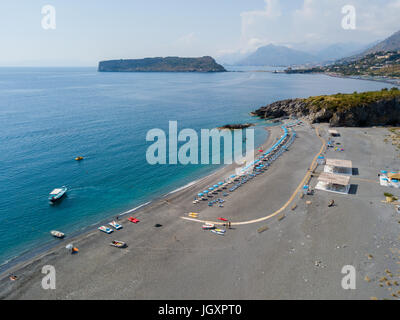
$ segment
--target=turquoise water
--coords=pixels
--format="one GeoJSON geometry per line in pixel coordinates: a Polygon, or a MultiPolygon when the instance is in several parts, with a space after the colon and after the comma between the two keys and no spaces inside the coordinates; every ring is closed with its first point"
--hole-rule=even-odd
{"type": "MultiPolygon", "coordinates": [[[[178,129],[191,128],[197,130],[217,127],[229,123],[255,122],[248,113],[261,106],[279,99],[333,93],[380,89],[387,86],[381,83],[328,77],[320,75],[292,75],[242,72],[211,74],[187,73],[98,73],[95,68],[0,68],[0,265],[25,252],[56,241],[49,236],[49,231],[55,229],[71,234],[111,216],[132,208],[186,184],[206,174],[214,166],[148,165],[145,158],[146,150],[151,143],[145,141],[147,131],[153,128],[167,129],[169,120],[178,120],[178,129]],[[68,196],[59,204],[51,207],[46,199],[53,188],[63,185],[69,186],[68,196]],[[85,160],[79,163],[73,160],[78,155],[84,156],[85,160]]],[[[265,130],[256,128],[256,145],[265,140],[265,130]]]]}

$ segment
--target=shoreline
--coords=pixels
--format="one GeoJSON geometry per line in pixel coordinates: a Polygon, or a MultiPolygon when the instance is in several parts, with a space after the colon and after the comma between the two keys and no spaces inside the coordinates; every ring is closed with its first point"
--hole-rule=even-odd
{"type": "MultiPolygon", "coordinates": [[[[74,242],[85,238],[91,234],[98,232],[97,227],[105,224],[117,217],[124,219],[125,215],[136,213],[160,202],[164,202],[167,197],[183,192],[190,187],[194,187],[204,181],[209,179],[215,175],[219,175],[225,172],[234,170],[233,168],[239,166],[235,163],[231,164],[223,165],[221,167],[205,172],[205,175],[182,186],[158,196],[133,208],[101,220],[72,233],[68,238],[62,240],[63,244],[57,243],[47,243],[40,247],[34,250],[27,250],[13,258],[7,260],[2,264],[0,266],[0,280],[11,273],[15,273],[18,270],[53,252],[58,250],[66,244],[74,242]]],[[[255,146],[254,153],[259,148],[269,144],[272,136],[271,132],[273,128],[280,128],[279,123],[268,126],[262,125],[268,133],[267,137],[259,146],[255,146]]]]}
{"type": "MultiPolygon", "coordinates": [[[[178,300],[190,298],[196,300],[247,299],[362,299],[391,297],[387,287],[378,282],[388,270],[396,271],[400,262],[400,241],[398,237],[398,216],[393,210],[393,206],[382,202],[385,189],[378,183],[377,174],[381,169],[398,170],[398,161],[393,158],[393,145],[382,142],[387,132],[387,128],[337,128],[342,136],[334,139],[343,146],[343,153],[328,147],[323,153],[326,157],[352,160],[358,173],[351,178],[352,192],[345,195],[320,191],[307,195],[298,192],[298,188],[308,176],[315,160],[329,138],[327,124],[312,125],[304,121],[294,129],[297,135],[296,141],[263,173],[228,196],[223,208],[207,206],[207,200],[193,205],[192,198],[199,190],[216,182],[219,177],[225,177],[233,167],[226,167],[185,188],[137,210],[140,224],[124,223],[125,218],[120,220],[124,228],[108,236],[96,230],[80,237],[75,244],[81,251],[73,256],[62,247],[15,268],[18,279],[12,282],[8,277],[0,278],[0,299],[58,299],[77,300],[81,299],[156,300],[161,299],[178,300]],[[199,220],[216,221],[222,216],[233,223],[222,237],[203,230],[198,222],[186,220],[189,212],[198,212],[199,220]],[[341,286],[341,271],[344,265],[353,265],[357,271],[357,290],[344,290],[341,286]],[[43,278],[41,270],[44,265],[52,265],[57,271],[57,290],[43,290],[40,284],[43,278]],[[116,239],[126,242],[129,248],[121,250],[111,247],[109,242],[116,239]],[[327,205],[333,198],[336,205],[331,208],[327,205]]],[[[276,142],[274,137],[282,137],[281,127],[270,127],[271,133],[266,145],[276,142]]],[[[308,184],[313,190],[324,167],[318,165],[308,184]]]]}
{"type": "Polygon", "coordinates": [[[384,78],[365,76],[347,76],[338,74],[326,73],[311,73],[314,74],[322,74],[331,77],[335,78],[350,79],[356,80],[371,81],[377,82],[390,84],[396,86],[400,86],[400,79],[390,78],[384,78]]]}

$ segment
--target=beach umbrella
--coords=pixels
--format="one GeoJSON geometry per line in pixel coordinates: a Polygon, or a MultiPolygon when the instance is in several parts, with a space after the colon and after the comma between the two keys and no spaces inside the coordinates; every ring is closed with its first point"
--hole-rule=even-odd
{"type": "Polygon", "coordinates": [[[386,174],[387,172],[388,171],[382,170],[381,169],[381,173],[386,174]]]}
{"type": "Polygon", "coordinates": [[[210,192],[208,190],[204,190],[206,191],[204,191],[202,192],[206,194],[210,192]]]}
{"type": "Polygon", "coordinates": [[[215,189],[212,187],[210,187],[209,190],[212,191],[215,189]]]}
{"type": "Polygon", "coordinates": [[[198,196],[198,197],[202,197],[204,194],[203,193],[199,193],[198,196]]]}
{"type": "Polygon", "coordinates": [[[219,218],[218,219],[218,220],[222,221],[226,221],[225,222],[229,220],[226,219],[221,217],[219,218]]]}
{"type": "Polygon", "coordinates": [[[232,175],[229,177],[234,178],[236,177],[236,175],[232,175]]]}
{"type": "Polygon", "coordinates": [[[213,186],[214,188],[218,188],[218,185],[217,184],[213,186]]]}
{"type": "Polygon", "coordinates": [[[218,185],[223,185],[224,183],[223,182],[219,182],[218,185]]]}

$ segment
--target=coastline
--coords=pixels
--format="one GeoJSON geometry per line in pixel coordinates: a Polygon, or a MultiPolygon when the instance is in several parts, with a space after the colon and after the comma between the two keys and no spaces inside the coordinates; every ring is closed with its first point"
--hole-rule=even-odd
{"type": "MultiPolygon", "coordinates": [[[[369,81],[373,81],[377,82],[386,83],[396,86],[400,86],[400,79],[392,78],[384,78],[369,76],[348,76],[332,73],[321,73],[330,77],[346,79],[351,79],[369,81]]],[[[317,74],[319,73],[314,73],[317,74]]]]}
{"type": "MultiPolygon", "coordinates": [[[[98,233],[97,227],[105,224],[117,217],[122,220],[126,215],[135,213],[136,215],[140,215],[140,211],[150,208],[157,205],[161,202],[164,202],[167,197],[184,192],[189,188],[194,188],[205,181],[212,179],[215,176],[221,177],[225,175],[228,176],[238,165],[234,163],[233,164],[225,165],[221,167],[209,170],[201,177],[171,191],[169,191],[161,195],[143,203],[133,208],[101,220],[73,233],[65,239],[62,240],[62,244],[58,243],[47,243],[35,250],[25,251],[13,258],[12,258],[0,265],[0,280],[9,274],[14,273],[18,270],[54,252],[63,248],[67,243],[74,242],[84,239],[92,234],[98,233]]],[[[280,128],[279,123],[268,126],[264,126],[264,128],[268,133],[267,137],[259,146],[255,146],[254,152],[261,147],[265,148],[272,143],[271,138],[274,136],[270,133],[277,131],[273,128],[280,128]]],[[[196,194],[193,191],[193,196],[196,194]]]]}
{"type": "MultiPolygon", "coordinates": [[[[310,125],[304,122],[295,128],[297,139],[289,149],[261,175],[229,195],[223,208],[208,207],[206,201],[192,205],[193,194],[226,176],[232,168],[225,167],[199,182],[139,209],[135,214],[140,220],[139,224],[125,223],[125,218],[121,219],[124,228],[109,235],[94,231],[81,236],[75,244],[81,251],[73,256],[63,248],[66,242],[35,260],[15,268],[18,279],[12,282],[6,277],[0,279],[0,299],[167,299],[171,300],[192,299],[347,299],[391,298],[388,288],[377,285],[387,269],[396,271],[399,261],[398,218],[391,205],[382,203],[384,189],[377,181],[376,173],[383,169],[392,170],[398,168],[398,161],[393,158],[393,145],[382,143],[388,128],[338,128],[342,137],[334,139],[341,142],[344,152],[339,152],[330,148],[323,153],[329,158],[351,159],[359,173],[351,178],[353,193],[341,195],[318,191],[311,195],[300,196],[298,187],[310,173],[310,167],[329,138],[327,124],[310,125]],[[221,236],[202,230],[199,222],[187,220],[188,212],[197,212],[201,221],[217,221],[218,217],[227,217],[234,227],[221,236]],[[357,271],[357,290],[343,290],[341,286],[341,270],[344,265],[353,265],[357,271]],[[43,290],[41,283],[43,276],[41,269],[45,265],[52,265],[57,271],[57,290],[43,290]],[[109,242],[115,239],[126,242],[129,247],[122,250],[111,247],[109,242]],[[330,208],[326,205],[333,198],[336,206],[330,208]],[[365,277],[371,281],[361,281],[365,277]]],[[[280,127],[269,127],[272,132],[266,144],[274,143],[274,136],[282,136],[280,127]]],[[[313,189],[324,166],[318,166],[309,183],[313,189]]]]}

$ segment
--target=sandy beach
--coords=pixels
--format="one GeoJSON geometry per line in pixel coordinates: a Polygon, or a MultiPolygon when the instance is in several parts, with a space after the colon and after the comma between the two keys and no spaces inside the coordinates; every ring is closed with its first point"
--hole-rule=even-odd
{"type": "MultiPolygon", "coordinates": [[[[399,170],[398,153],[391,144],[384,143],[387,128],[337,128],[342,136],[334,139],[344,148],[343,152],[328,150],[325,157],[352,160],[359,174],[351,178],[352,192],[348,195],[338,195],[317,190],[314,195],[300,197],[299,187],[307,176],[310,167],[328,138],[327,125],[316,125],[321,138],[308,123],[295,127],[298,137],[290,148],[265,172],[229,195],[223,207],[208,207],[206,201],[196,204],[192,203],[194,195],[233,173],[236,166],[228,166],[185,188],[136,211],[132,215],[141,221],[136,225],[125,220],[129,215],[119,220],[125,228],[108,235],[95,230],[73,239],[61,241],[59,246],[9,270],[0,277],[0,298],[5,299],[350,299],[395,298],[400,288],[394,282],[400,279],[400,244],[398,233],[400,219],[393,205],[382,203],[384,192],[391,192],[398,196],[398,190],[380,187],[377,175],[382,169],[399,170]],[[218,221],[218,216],[232,220],[232,229],[228,229],[224,237],[202,230],[200,222],[184,219],[190,211],[199,213],[199,220],[218,221]],[[344,265],[353,265],[357,272],[357,290],[342,290],[341,281],[344,276],[341,272],[344,265]],[[56,268],[56,290],[44,290],[40,284],[44,275],[40,271],[45,264],[56,268]],[[127,241],[128,248],[122,250],[109,246],[111,240],[127,241]],[[64,246],[71,241],[81,250],[78,254],[70,255],[64,246]],[[328,209],[328,201],[334,199],[337,206],[328,209]],[[18,276],[17,281],[9,281],[10,272],[18,276]],[[385,276],[389,279],[390,285],[378,281],[385,276]],[[161,223],[159,229],[153,226],[161,223]]],[[[272,127],[264,149],[273,144],[282,134],[280,127],[272,127]]],[[[313,188],[317,181],[314,177],[310,184],[313,188]]],[[[319,165],[316,174],[323,169],[319,165]]]]}

